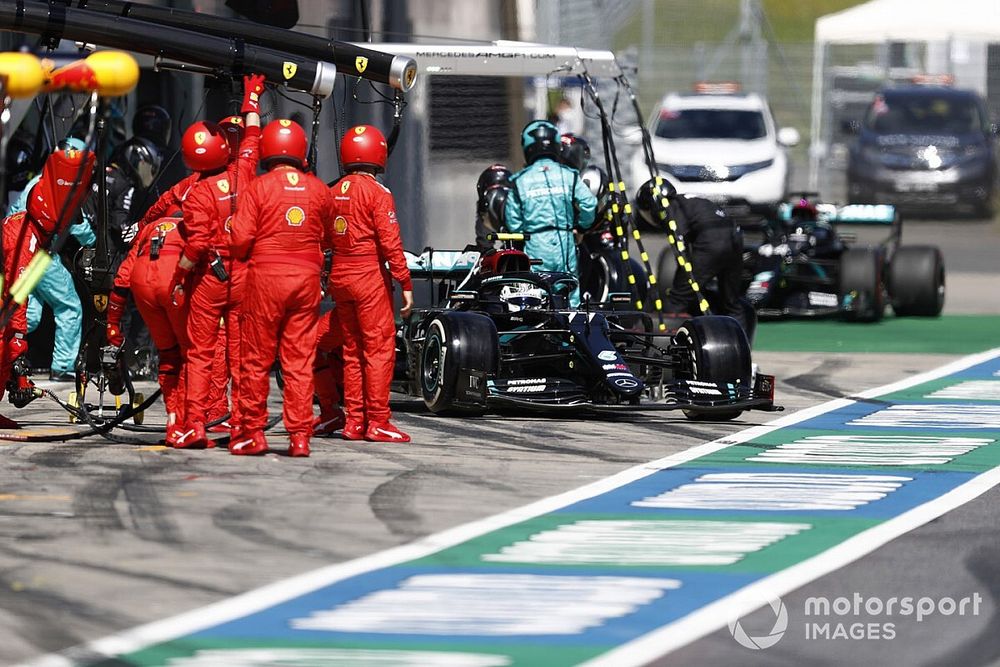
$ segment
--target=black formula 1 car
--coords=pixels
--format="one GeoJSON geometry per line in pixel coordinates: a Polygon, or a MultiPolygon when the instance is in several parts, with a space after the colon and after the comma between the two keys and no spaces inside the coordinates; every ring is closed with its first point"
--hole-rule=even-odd
{"type": "Polygon", "coordinates": [[[938,316],[943,308],[945,292],[945,272],[943,258],[937,246],[901,246],[902,222],[896,209],[889,205],[851,205],[813,204],[804,199],[780,205],[774,218],[739,219],[744,235],[744,265],[746,296],[761,318],[789,316],[839,316],[852,321],[873,322],[881,319],[888,302],[897,316],[938,316]],[[857,244],[859,234],[843,231],[849,225],[884,225],[890,228],[889,236],[875,244],[857,244]]]}
{"type": "Polygon", "coordinates": [[[639,409],[682,409],[691,419],[728,420],[749,409],[780,410],[773,403],[774,377],[754,373],[747,338],[735,320],[727,317],[699,317],[688,320],[672,333],[655,333],[649,314],[630,310],[631,294],[613,294],[609,302],[569,308],[570,295],[578,286],[571,274],[532,271],[530,259],[520,250],[507,248],[487,251],[429,251],[408,257],[418,300],[423,302],[398,330],[395,390],[421,397],[433,413],[478,415],[497,407],[569,412],[639,409]]]}

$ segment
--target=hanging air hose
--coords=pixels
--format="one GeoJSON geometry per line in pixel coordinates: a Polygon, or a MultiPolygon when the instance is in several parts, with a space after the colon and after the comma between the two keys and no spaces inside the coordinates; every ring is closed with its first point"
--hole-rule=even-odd
{"type": "Polygon", "coordinates": [[[601,123],[605,162],[608,173],[608,186],[612,205],[608,208],[607,217],[624,265],[628,282],[634,293],[634,305],[639,310],[643,310],[643,304],[638,292],[636,277],[633,272],[628,249],[628,232],[630,228],[637,244],[647,277],[647,286],[655,285],[656,279],[649,261],[649,257],[643,246],[638,228],[632,220],[632,208],[627,196],[612,136],[612,131],[605,109],[591,77],[586,71],[581,75],[585,82],[587,91],[597,107],[601,123]]]}

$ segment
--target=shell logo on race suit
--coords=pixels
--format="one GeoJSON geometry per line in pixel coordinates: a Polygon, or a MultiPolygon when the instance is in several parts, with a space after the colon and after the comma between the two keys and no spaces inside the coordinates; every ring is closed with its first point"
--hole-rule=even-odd
{"type": "Polygon", "coordinates": [[[231,225],[232,221],[232,216],[228,216],[225,221],[224,224],[224,229],[227,233],[231,233],[232,229],[231,225]]]}
{"type": "Polygon", "coordinates": [[[305,214],[302,208],[294,206],[287,209],[285,216],[287,223],[291,226],[301,226],[305,218],[305,214]]]}
{"type": "Polygon", "coordinates": [[[342,216],[337,216],[334,222],[334,229],[336,233],[342,235],[346,233],[347,225],[347,220],[342,216]]]}
{"type": "Polygon", "coordinates": [[[157,225],[157,231],[163,234],[169,233],[177,228],[176,223],[172,222],[162,222],[157,225]]]}
{"type": "Polygon", "coordinates": [[[230,185],[227,179],[220,179],[217,183],[218,189],[224,194],[228,194],[230,190],[230,185]]]}
{"type": "Polygon", "coordinates": [[[290,184],[294,186],[298,184],[299,180],[299,174],[296,172],[290,171],[286,173],[286,178],[290,184]]]}

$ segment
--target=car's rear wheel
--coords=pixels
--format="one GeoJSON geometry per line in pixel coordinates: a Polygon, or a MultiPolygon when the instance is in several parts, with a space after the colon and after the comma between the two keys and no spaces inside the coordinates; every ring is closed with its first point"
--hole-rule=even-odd
{"type": "MultiPolygon", "coordinates": [[[[422,397],[428,408],[436,414],[471,415],[485,414],[486,406],[460,396],[459,380],[469,377],[468,371],[475,371],[487,375],[495,375],[499,357],[498,335],[493,321],[488,317],[477,313],[457,312],[444,312],[434,318],[427,326],[419,370],[419,381],[422,397]]],[[[486,392],[486,386],[471,388],[460,388],[486,392]]],[[[479,382],[486,383],[485,377],[480,377],[479,382]]]]}
{"type": "Polygon", "coordinates": [[[899,248],[894,254],[889,270],[889,289],[893,310],[897,316],[917,316],[934,317],[939,316],[943,308],[945,295],[945,281],[944,262],[939,248],[931,246],[905,246],[899,248]]]}
{"type": "MultiPolygon", "coordinates": [[[[752,367],[750,347],[745,333],[736,320],[726,316],[705,316],[688,320],[678,329],[675,340],[688,348],[691,367],[690,379],[712,382],[734,383],[746,387],[752,387],[752,367]]],[[[692,410],[684,410],[685,415],[691,420],[708,421],[726,421],[734,419],[741,414],[741,410],[707,413],[702,413],[692,410]]]]}
{"type": "Polygon", "coordinates": [[[844,318],[850,321],[865,322],[876,322],[882,319],[885,305],[882,271],[882,256],[878,250],[872,248],[848,249],[842,254],[840,262],[840,285],[839,290],[840,304],[848,307],[844,312],[844,318]]]}

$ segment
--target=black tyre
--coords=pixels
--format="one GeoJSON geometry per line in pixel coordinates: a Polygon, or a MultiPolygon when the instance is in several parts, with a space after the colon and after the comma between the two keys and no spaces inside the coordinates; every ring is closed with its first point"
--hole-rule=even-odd
{"type": "MultiPolygon", "coordinates": [[[[750,347],[745,333],[736,320],[726,316],[703,316],[686,321],[677,331],[676,340],[689,348],[691,368],[690,379],[712,382],[731,382],[750,388],[752,380],[752,367],[750,347]]],[[[741,414],[741,410],[713,413],[701,413],[685,410],[685,414],[690,420],[709,421],[728,421],[736,418],[741,414]]]]}
{"type": "Polygon", "coordinates": [[[587,257],[581,264],[581,293],[589,293],[593,303],[607,303],[610,293],[630,293],[635,298],[643,299],[645,292],[645,272],[639,263],[630,259],[631,265],[626,264],[620,255],[621,251],[615,248],[601,248],[593,258],[587,257]],[[630,266],[636,281],[636,285],[642,286],[641,290],[633,288],[627,280],[630,266]]]}
{"type": "Polygon", "coordinates": [[[419,383],[423,399],[428,408],[436,414],[469,415],[480,415],[486,413],[486,406],[462,399],[458,385],[459,379],[465,376],[463,369],[483,372],[488,375],[495,374],[499,358],[498,335],[493,321],[488,317],[477,313],[459,312],[443,312],[428,323],[422,349],[419,370],[419,383]]]}
{"type": "Polygon", "coordinates": [[[852,309],[844,311],[844,318],[850,321],[865,322],[876,322],[882,319],[885,305],[885,299],[881,252],[872,248],[850,249],[844,252],[840,261],[840,278],[839,295],[841,304],[850,303],[852,309]]]}
{"type": "Polygon", "coordinates": [[[939,316],[943,308],[945,295],[945,274],[943,258],[939,248],[931,246],[905,246],[899,248],[895,253],[889,268],[889,290],[893,310],[897,316],[917,316],[934,317],[939,316]]]}

